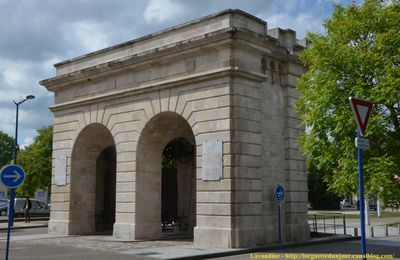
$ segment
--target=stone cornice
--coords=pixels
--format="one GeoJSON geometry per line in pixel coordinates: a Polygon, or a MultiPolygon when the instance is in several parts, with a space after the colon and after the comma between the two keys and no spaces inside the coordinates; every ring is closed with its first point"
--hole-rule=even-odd
{"type": "MultiPolygon", "coordinates": [[[[84,80],[102,77],[119,72],[123,70],[135,68],[136,69],[141,66],[147,65],[157,59],[161,58],[165,61],[170,56],[175,55],[182,55],[183,52],[188,52],[200,47],[212,48],[221,47],[227,44],[239,45],[243,47],[254,48],[269,54],[274,53],[274,56],[284,60],[289,60],[296,63],[300,63],[297,56],[286,53],[286,49],[278,45],[277,42],[271,41],[269,39],[248,30],[229,27],[221,30],[206,34],[159,48],[153,49],[115,60],[69,73],[40,81],[40,84],[44,86],[50,91],[56,92],[59,89],[64,87],[84,80]],[[248,42],[249,36],[252,40],[250,45],[248,42]]],[[[176,56],[172,57],[176,60],[176,56]]]]}
{"type": "Polygon", "coordinates": [[[122,70],[135,66],[139,66],[143,63],[148,63],[153,59],[162,57],[164,60],[166,56],[198,47],[205,46],[208,48],[215,47],[226,44],[223,40],[231,39],[233,34],[238,30],[235,28],[228,28],[221,30],[199,36],[194,37],[190,39],[179,42],[139,53],[126,57],[76,71],[51,78],[38,82],[50,91],[56,92],[59,88],[90,78],[102,77],[109,74],[117,73],[122,70]]]}
{"type": "Polygon", "coordinates": [[[101,94],[93,96],[57,104],[50,107],[51,111],[55,112],[56,111],[90,104],[107,101],[148,92],[160,90],[166,88],[175,87],[186,84],[199,82],[207,80],[211,80],[216,78],[238,76],[254,81],[259,82],[265,81],[268,78],[263,74],[240,70],[236,67],[229,66],[209,71],[191,74],[186,76],[178,77],[171,79],[148,84],[117,91],[110,93],[101,94]]]}
{"type": "Polygon", "coordinates": [[[226,15],[230,15],[231,17],[230,23],[230,27],[235,27],[232,23],[232,15],[238,14],[248,18],[265,26],[266,26],[266,22],[259,18],[250,14],[239,9],[227,9],[220,12],[203,17],[169,28],[141,37],[119,44],[106,48],[93,52],[70,59],[65,61],[60,62],[54,65],[56,67],[63,66],[63,65],[71,63],[88,58],[92,58],[95,56],[105,54],[108,52],[116,50],[128,46],[133,45],[146,40],[169,33],[178,32],[183,30],[196,24],[222,16],[226,15]]]}

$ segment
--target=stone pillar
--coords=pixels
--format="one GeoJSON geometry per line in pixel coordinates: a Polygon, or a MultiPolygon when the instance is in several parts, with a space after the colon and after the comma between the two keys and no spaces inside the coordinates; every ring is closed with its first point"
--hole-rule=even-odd
{"type": "Polygon", "coordinates": [[[295,108],[295,103],[299,95],[295,89],[299,78],[304,72],[304,66],[291,62],[281,64],[281,73],[282,85],[285,97],[284,130],[285,128],[285,166],[286,190],[287,196],[285,204],[286,208],[286,232],[287,240],[292,241],[301,241],[308,240],[310,236],[309,231],[309,226],[307,222],[307,201],[308,195],[306,167],[306,158],[301,154],[297,143],[297,139],[300,134],[304,132],[304,128],[300,126],[301,122],[295,108]]]}

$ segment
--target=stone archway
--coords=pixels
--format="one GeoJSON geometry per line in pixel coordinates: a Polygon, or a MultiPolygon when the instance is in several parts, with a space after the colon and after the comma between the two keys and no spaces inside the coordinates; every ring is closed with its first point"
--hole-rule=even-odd
{"type": "Polygon", "coordinates": [[[110,132],[105,126],[96,123],[86,127],[81,131],[74,144],[71,161],[71,189],[70,212],[69,234],[86,234],[111,229],[115,221],[116,162],[116,156],[114,140],[110,132]]]}
{"type": "MultiPolygon", "coordinates": [[[[265,21],[239,10],[227,10],[118,45],[57,63],[55,76],[40,82],[50,91],[54,92],[55,102],[51,109],[54,113],[52,204],[49,232],[62,235],[92,233],[107,227],[112,218],[103,214],[102,208],[108,208],[112,198],[96,197],[105,186],[98,184],[109,175],[97,169],[106,169],[101,164],[112,165],[112,152],[105,149],[115,146],[117,152],[116,211],[113,235],[125,239],[157,238],[163,236],[161,223],[162,191],[162,154],[167,145],[176,138],[183,138],[196,148],[196,158],[186,174],[195,185],[189,219],[191,233],[195,224],[193,241],[196,245],[232,248],[253,247],[278,241],[276,203],[271,196],[277,184],[281,184],[287,194],[282,212],[282,242],[309,240],[309,226],[307,222],[307,179],[305,159],[300,152],[295,138],[304,131],[293,105],[298,96],[296,89],[297,80],[306,70],[297,57],[302,48],[293,30],[276,28],[268,29],[265,21]]],[[[176,184],[178,187],[180,170],[178,166],[176,184]]]]}
{"type": "Polygon", "coordinates": [[[194,153],[195,141],[193,133],[191,128],[183,117],[175,113],[169,112],[163,112],[152,118],[146,125],[141,134],[138,145],[137,152],[136,195],[136,205],[135,238],[156,238],[162,236],[162,218],[163,184],[165,190],[166,187],[165,178],[163,183],[162,172],[162,158],[166,148],[177,140],[185,140],[192,148],[191,156],[194,158],[185,162],[178,160],[175,168],[177,177],[176,184],[177,195],[181,200],[176,199],[177,217],[176,221],[184,227],[179,230],[180,234],[192,235],[195,224],[195,158],[194,153]]]}

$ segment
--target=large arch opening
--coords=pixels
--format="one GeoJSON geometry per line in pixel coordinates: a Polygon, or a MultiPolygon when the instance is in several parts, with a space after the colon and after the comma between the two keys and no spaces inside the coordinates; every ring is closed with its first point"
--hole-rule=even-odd
{"type": "Polygon", "coordinates": [[[115,144],[112,135],[106,127],[100,124],[91,124],[83,129],[77,138],[74,145],[71,161],[71,184],[70,213],[69,234],[88,234],[103,231],[111,231],[115,220],[116,188],[116,153],[115,144]]]}
{"type": "Polygon", "coordinates": [[[157,115],[148,122],[141,134],[138,145],[137,154],[136,195],[136,205],[135,238],[158,238],[178,234],[192,237],[195,224],[196,195],[195,160],[195,139],[191,128],[183,117],[175,113],[169,112],[165,112],[157,115]]]}
{"type": "Polygon", "coordinates": [[[173,233],[177,234],[182,233],[186,233],[190,226],[189,220],[193,209],[192,200],[195,191],[192,171],[193,173],[194,146],[183,137],[177,137],[168,143],[163,152],[161,166],[162,170],[161,213],[162,233],[173,233]]]}

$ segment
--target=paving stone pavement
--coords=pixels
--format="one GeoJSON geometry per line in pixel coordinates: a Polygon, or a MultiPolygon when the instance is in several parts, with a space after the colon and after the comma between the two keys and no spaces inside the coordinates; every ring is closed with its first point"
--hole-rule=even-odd
{"type": "Polygon", "coordinates": [[[169,259],[190,257],[200,255],[235,251],[239,249],[211,248],[207,248],[195,246],[192,239],[183,238],[179,238],[160,240],[148,240],[138,241],[124,240],[115,238],[110,235],[67,236],[61,237],[56,237],[52,235],[43,234],[41,235],[32,235],[18,238],[14,238],[12,242],[15,247],[34,245],[49,247],[55,247],[59,246],[66,247],[93,250],[99,252],[121,254],[132,256],[132,259],[169,259]]]}
{"type": "Polygon", "coordinates": [[[164,247],[189,245],[193,245],[193,241],[188,239],[160,240],[155,240],[135,241],[116,239],[109,235],[92,235],[88,236],[71,236],[54,238],[54,237],[45,238],[37,239],[33,239],[21,241],[16,241],[16,243],[20,243],[56,245],[69,246],[104,251],[108,252],[112,251],[120,253],[124,251],[130,251],[134,250],[164,247]]]}
{"type": "MultiPolygon", "coordinates": [[[[174,237],[163,240],[148,240],[138,241],[126,240],[115,238],[109,233],[83,236],[63,236],[47,234],[30,234],[22,236],[16,236],[12,238],[12,245],[17,248],[22,248],[28,246],[31,248],[54,248],[57,252],[56,248],[67,247],[71,248],[71,254],[80,250],[93,250],[93,252],[104,252],[98,254],[102,257],[96,260],[109,259],[108,256],[113,254],[119,259],[138,259],[171,259],[179,257],[186,257],[226,252],[236,251],[238,249],[204,248],[195,246],[191,238],[174,237]]],[[[400,239],[399,235],[387,237],[384,239],[396,240],[400,239]]],[[[38,225],[44,225],[48,223],[35,222],[37,223],[31,223],[31,226],[38,225]]],[[[71,259],[82,259],[75,257],[71,255],[71,259]]],[[[14,258],[17,259],[26,259],[24,258],[14,258]]],[[[93,259],[91,258],[83,258],[86,259],[93,259]]]]}

